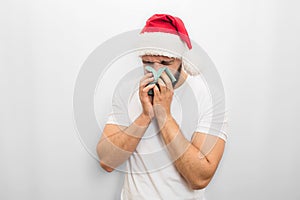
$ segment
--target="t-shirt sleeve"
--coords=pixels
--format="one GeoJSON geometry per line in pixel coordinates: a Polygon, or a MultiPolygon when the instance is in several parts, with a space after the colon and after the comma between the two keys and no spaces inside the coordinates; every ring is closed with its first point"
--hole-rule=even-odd
{"type": "Polygon", "coordinates": [[[125,91],[120,88],[114,92],[112,99],[112,104],[108,106],[111,106],[111,110],[109,114],[108,113],[108,118],[106,122],[106,124],[113,124],[125,126],[129,126],[130,124],[130,119],[129,119],[127,107],[128,107],[126,99],[126,97],[121,93],[125,91]]]}
{"type": "Polygon", "coordinates": [[[226,142],[228,137],[228,112],[226,108],[225,101],[225,97],[222,95],[214,95],[214,100],[212,97],[211,93],[208,88],[209,87],[205,87],[205,89],[201,91],[199,95],[201,96],[199,101],[198,102],[198,108],[200,112],[195,132],[199,132],[217,136],[221,138],[226,142]]]}

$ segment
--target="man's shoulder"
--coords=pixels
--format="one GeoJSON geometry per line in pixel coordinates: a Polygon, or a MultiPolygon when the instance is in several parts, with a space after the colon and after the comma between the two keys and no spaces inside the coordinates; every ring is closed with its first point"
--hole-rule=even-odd
{"type": "Polygon", "coordinates": [[[189,87],[193,90],[193,93],[197,96],[203,96],[204,94],[206,95],[210,95],[210,91],[209,86],[205,78],[202,74],[200,74],[198,75],[191,76],[190,74],[187,80],[187,83],[189,87]]]}

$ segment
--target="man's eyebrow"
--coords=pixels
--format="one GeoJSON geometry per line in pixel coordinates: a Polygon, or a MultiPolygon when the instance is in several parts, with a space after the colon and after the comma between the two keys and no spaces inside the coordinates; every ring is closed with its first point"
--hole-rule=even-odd
{"type": "Polygon", "coordinates": [[[176,60],[171,60],[165,61],[167,60],[163,60],[159,63],[166,65],[170,65],[174,63],[173,62],[176,60]]]}
{"type": "MultiPolygon", "coordinates": [[[[162,60],[158,62],[160,63],[171,63],[175,61],[175,59],[171,59],[173,60],[162,60]]],[[[149,63],[153,63],[156,61],[142,60],[142,62],[149,63]]]]}
{"type": "Polygon", "coordinates": [[[141,61],[144,63],[154,63],[152,61],[144,60],[141,61]]]}

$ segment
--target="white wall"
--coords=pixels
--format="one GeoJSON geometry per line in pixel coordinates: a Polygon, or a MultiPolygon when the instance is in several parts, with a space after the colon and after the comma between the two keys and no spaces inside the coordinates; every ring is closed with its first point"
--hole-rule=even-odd
{"type": "Polygon", "coordinates": [[[299,132],[300,95],[298,89],[300,82],[298,78],[300,63],[299,55],[300,49],[300,27],[299,2],[290,0],[260,0],[244,1],[236,0],[198,1],[160,0],[144,1],[104,1],[88,0],[84,1],[32,0],[12,0],[0,2],[0,92],[0,199],[115,199],[116,182],[120,182],[118,173],[107,175],[101,170],[98,164],[85,150],[77,137],[73,120],[72,100],[75,81],[81,66],[89,54],[100,44],[111,37],[123,32],[142,27],[146,19],[155,13],[170,13],[182,18],[192,38],[205,49],[216,65],[224,84],[230,112],[231,131],[224,156],[219,168],[207,190],[208,200],[231,199],[235,200],[286,199],[300,199],[300,192],[298,186],[300,161],[299,150],[299,132]]]}

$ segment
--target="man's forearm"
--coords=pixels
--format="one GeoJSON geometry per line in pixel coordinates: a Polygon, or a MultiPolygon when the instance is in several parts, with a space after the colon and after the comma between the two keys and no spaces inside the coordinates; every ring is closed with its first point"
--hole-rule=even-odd
{"type": "Polygon", "coordinates": [[[165,143],[177,169],[182,176],[183,176],[193,189],[200,189],[206,186],[212,174],[209,160],[201,153],[201,151],[188,141],[181,132],[179,127],[173,117],[170,116],[166,118],[165,123],[157,123],[159,124],[162,136],[165,143]]]}
{"type": "Polygon", "coordinates": [[[130,126],[122,130],[120,129],[112,131],[113,130],[105,129],[101,138],[97,146],[97,152],[99,157],[101,161],[101,164],[113,169],[120,165],[129,158],[129,157],[135,150],[140,141],[149,125],[151,121],[149,118],[141,114],[130,126]]]}

